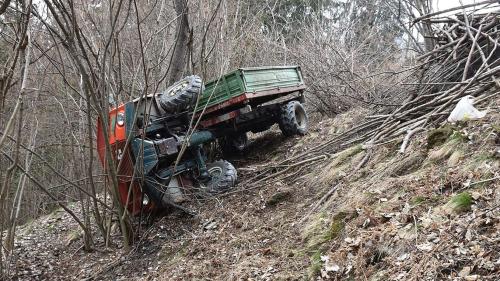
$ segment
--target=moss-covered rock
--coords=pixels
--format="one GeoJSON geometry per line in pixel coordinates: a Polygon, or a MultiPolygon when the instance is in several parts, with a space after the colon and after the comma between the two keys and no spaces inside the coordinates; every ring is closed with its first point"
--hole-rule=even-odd
{"type": "Polygon", "coordinates": [[[322,213],[313,220],[305,229],[303,233],[303,240],[306,246],[306,250],[310,252],[318,250],[324,243],[330,240],[326,234],[329,224],[329,220],[325,213],[322,213]]]}
{"type": "Polygon", "coordinates": [[[266,202],[266,205],[271,207],[275,206],[284,201],[285,201],[289,200],[292,194],[291,190],[285,190],[274,193],[266,202]]]}
{"type": "Polygon", "coordinates": [[[347,220],[352,219],[355,213],[351,211],[340,211],[332,217],[328,217],[327,213],[322,213],[316,216],[308,226],[304,229],[302,237],[305,244],[305,251],[310,257],[310,266],[308,272],[308,279],[314,278],[320,271],[322,264],[320,259],[321,253],[326,250],[325,243],[337,238],[341,235],[345,228],[347,220]]]}
{"type": "MultiPolygon", "coordinates": [[[[428,158],[431,162],[435,162],[446,159],[450,158],[451,155],[457,151],[463,151],[464,149],[464,144],[468,138],[459,132],[455,131],[449,136],[445,142],[428,153],[428,158]]],[[[462,156],[459,152],[455,155],[455,159],[451,162],[460,160],[462,156]]]]}
{"type": "Polygon", "coordinates": [[[346,221],[352,218],[354,213],[346,211],[340,211],[331,218],[327,218],[324,214],[320,217],[307,229],[304,241],[306,242],[307,248],[309,251],[317,249],[326,242],[334,239],[339,237],[345,228],[346,221]]]}
{"type": "Polygon", "coordinates": [[[336,238],[341,234],[345,227],[345,220],[349,215],[349,213],[345,212],[338,212],[333,218],[329,229],[327,233],[325,233],[325,238],[329,240],[336,238]]]}

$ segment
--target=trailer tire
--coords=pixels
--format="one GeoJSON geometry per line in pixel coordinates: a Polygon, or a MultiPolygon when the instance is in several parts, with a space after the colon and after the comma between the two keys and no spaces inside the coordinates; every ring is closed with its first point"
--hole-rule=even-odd
{"type": "Polygon", "coordinates": [[[307,124],[308,118],[305,109],[301,103],[297,101],[290,101],[282,106],[280,109],[280,113],[278,125],[284,136],[303,135],[307,134],[307,124]]]}
{"type": "Polygon", "coordinates": [[[237,179],[237,171],[233,165],[229,162],[225,160],[221,160],[211,163],[207,164],[207,168],[211,178],[209,182],[200,184],[202,190],[208,193],[213,195],[222,193],[227,191],[231,189],[235,186],[237,179]]]}
{"type": "Polygon", "coordinates": [[[225,155],[229,155],[230,156],[236,153],[241,153],[248,145],[248,137],[246,133],[242,133],[234,135],[229,135],[219,139],[219,144],[223,154],[225,155]]]}
{"type": "Polygon", "coordinates": [[[173,114],[182,112],[191,108],[195,105],[198,95],[202,92],[203,88],[203,84],[201,78],[195,75],[191,75],[193,76],[188,76],[183,79],[178,81],[169,87],[161,94],[158,101],[161,106],[166,113],[173,114]]]}

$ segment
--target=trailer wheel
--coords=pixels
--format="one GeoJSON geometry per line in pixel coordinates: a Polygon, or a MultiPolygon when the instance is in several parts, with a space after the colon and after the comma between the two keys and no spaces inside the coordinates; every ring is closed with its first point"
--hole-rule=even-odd
{"type": "Polygon", "coordinates": [[[246,133],[240,133],[242,134],[232,135],[226,136],[220,139],[219,140],[219,144],[224,155],[231,155],[235,153],[239,153],[243,151],[248,145],[248,138],[246,133]]]}
{"type": "Polygon", "coordinates": [[[176,82],[161,94],[158,101],[161,106],[167,113],[172,114],[178,113],[186,110],[192,108],[195,104],[198,96],[202,91],[203,85],[202,81],[200,77],[195,75],[191,75],[193,76],[188,76],[181,80],[176,82]]]}
{"type": "Polygon", "coordinates": [[[280,110],[279,122],[278,123],[280,129],[285,136],[301,135],[305,135],[307,132],[307,124],[308,118],[305,109],[301,103],[297,101],[291,101],[282,106],[280,110]]]}
{"type": "Polygon", "coordinates": [[[205,183],[199,183],[202,190],[210,194],[217,194],[225,192],[229,190],[235,186],[237,179],[237,172],[233,165],[229,162],[224,160],[220,160],[209,164],[207,164],[208,173],[210,174],[211,178],[209,182],[205,183]]]}

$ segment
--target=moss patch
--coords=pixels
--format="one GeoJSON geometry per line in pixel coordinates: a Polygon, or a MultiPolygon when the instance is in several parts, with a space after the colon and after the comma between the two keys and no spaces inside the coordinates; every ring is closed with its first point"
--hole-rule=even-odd
{"type": "Polygon", "coordinates": [[[413,198],[410,201],[410,205],[413,207],[423,204],[426,200],[426,198],[422,196],[417,196],[413,198]]]}
{"type": "Polygon", "coordinates": [[[447,125],[433,130],[428,131],[427,141],[427,148],[430,149],[441,145],[445,143],[447,139],[451,136],[454,130],[452,126],[447,125]]]}
{"type": "Polygon", "coordinates": [[[432,150],[428,155],[428,159],[432,162],[436,162],[445,159],[449,158],[455,151],[459,150],[463,150],[462,146],[464,141],[462,138],[458,137],[450,137],[440,148],[436,150],[432,150]]]}
{"type": "Polygon", "coordinates": [[[473,203],[473,199],[471,195],[467,192],[463,192],[461,193],[456,195],[451,198],[445,206],[445,210],[449,213],[458,213],[465,212],[470,210],[473,203]]]}
{"type": "Polygon", "coordinates": [[[331,240],[337,238],[345,228],[345,220],[349,214],[346,212],[340,212],[334,216],[332,220],[332,222],[329,229],[327,233],[325,233],[325,239],[331,240]]]}
{"type": "Polygon", "coordinates": [[[77,240],[84,235],[80,229],[73,229],[66,237],[65,242],[65,246],[67,247],[72,243],[77,240]]]}
{"type": "Polygon", "coordinates": [[[450,156],[447,163],[448,167],[453,167],[459,164],[460,160],[464,157],[465,154],[463,150],[462,149],[458,149],[454,151],[450,156]]]}
{"type": "Polygon", "coordinates": [[[311,256],[310,261],[310,265],[308,271],[308,280],[312,280],[320,273],[322,266],[321,256],[321,252],[319,251],[317,251],[311,256]]]}
{"type": "Polygon", "coordinates": [[[303,236],[306,246],[305,251],[310,254],[310,266],[308,272],[308,279],[312,279],[320,272],[322,264],[321,257],[321,253],[325,250],[324,244],[327,242],[339,237],[345,229],[346,220],[353,216],[353,212],[342,211],[334,215],[330,220],[325,213],[321,213],[306,229],[303,236]]]}
{"type": "Polygon", "coordinates": [[[405,158],[391,166],[389,168],[387,175],[392,176],[401,176],[409,174],[418,170],[421,166],[425,159],[425,155],[421,154],[416,154],[405,158]]]}
{"type": "Polygon", "coordinates": [[[347,149],[336,154],[336,156],[334,160],[331,164],[337,165],[344,162],[349,158],[363,151],[362,145],[357,145],[347,149]]]}
{"type": "Polygon", "coordinates": [[[331,220],[326,219],[324,215],[307,230],[305,238],[306,245],[307,251],[314,251],[321,248],[322,245],[327,242],[339,237],[345,227],[346,220],[351,213],[341,211],[332,217],[331,220]]]}
{"type": "Polygon", "coordinates": [[[329,221],[327,217],[327,214],[323,212],[316,216],[313,220],[304,230],[302,237],[306,245],[306,251],[313,251],[317,250],[319,246],[325,242],[324,237],[324,233],[329,221]]]}

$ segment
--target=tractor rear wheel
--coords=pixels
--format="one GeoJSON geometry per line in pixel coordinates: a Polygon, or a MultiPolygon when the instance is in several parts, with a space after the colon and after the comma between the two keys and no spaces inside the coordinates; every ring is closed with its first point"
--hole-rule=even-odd
{"type": "Polygon", "coordinates": [[[281,106],[278,125],[284,136],[305,135],[307,132],[307,124],[308,118],[305,109],[301,103],[297,101],[291,101],[281,106]]]}
{"type": "Polygon", "coordinates": [[[201,190],[207,193],[212,194],[217,194],[225,192],[231,189],[235,186],[237,179],[237,172],[233,165],[229,162],[224,160],[220,160],[206,165],[211,178],[208,182],[204,183],[200,183],[201,190]]]}
{"type": "Polygon", "coordinates": [[[166,112],[166,113],[173,114],[182,112],[192,108],[195,104],[199,94],[203,91],[203,85],[202,81],[200,77],[195,75],[185,77],[185,78],[175,83],[168,88],[164,92],[159,95],[158,101],[161,106],[166,112]]]}

